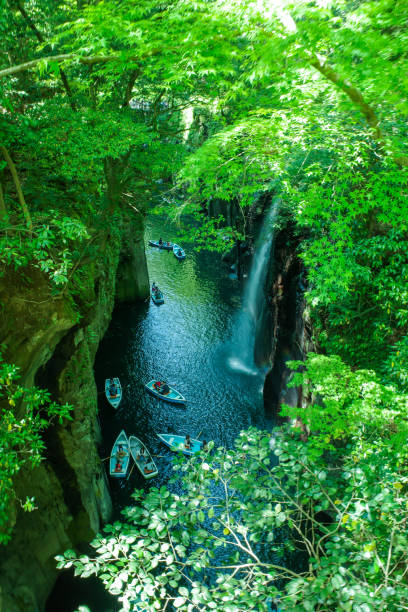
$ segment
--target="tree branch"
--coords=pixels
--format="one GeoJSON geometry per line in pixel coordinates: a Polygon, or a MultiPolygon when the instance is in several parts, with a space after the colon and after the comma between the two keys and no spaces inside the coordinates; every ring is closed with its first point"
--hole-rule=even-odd
{"type": "Polygon", "coordinates": [[[105,63],[119,59],[119,55],[112,55],[106,56],[100,55],[96,56],[82,57],[75,54],[60,54],[60,55],[37,58],[28,62],[10,67],[2,70],[0,70],[0,78],[28,70],[34,67],[39,63],[43,61],[48,62],[54,61],[55,62],[62,62],[71,60],[75,60],[82,64],[91,65],[99,63],[105,63]]]}
{"type": "Polygon", "coordinates": [[[4,197],[3,186],[1,180],[0,181],[0,219],[6,217],[7,213],[7,210],[4,197]]]}
{"type": "Polygon", "coordinates": [[[128,105],[131,98],[133,87],[139,72],[138,70],[134,70],[130,73],[128,82],[126,88],[122,104],[122,108],[127,108],[128,105]]]}
{"type": "MultiPolygon", "coordinates": [[[[45,41],[44,37],[38,29],[33,21],[26,11],[20,0],[14,0],[18,9],[30,28],[32,30],[39,42],[44,43],[45,41]]],[[[69,100],[69,103],[73,111],[76,111],[76,107],[75,103],[73,99],[73,95],[66,75],[63,69],[59,66],[60,77],[69,100]]]]}
{"type": "MultiPolygon", "coordinates": [[[[313,54],[310,64],[324,76],[328,80],[345,93],[351,101],[361,112],[364,116],[372,130],[373,137],[379,143],[382,148],[385,148],[386,140],[380,126],[380,121],[372,107],[366,101],[361,91],[354,86],[346,79],[345,79],[337,72],[327,64],[327,59],[317,54],[313,54]]],[[[394,156],[394,159],[397,164],[404,167],[408,167],[408,156],[394,156]]]]}
{"type": "Polygon", "coordinates": [[[28,227],[31,232],[33,226],[31,216],[29,210],[25,201],[19,178],[14,164],[6,148],[1,144],[0,149],[4,157],[9,168],[16,188],[18,199],[22,209],[28,227]]]}

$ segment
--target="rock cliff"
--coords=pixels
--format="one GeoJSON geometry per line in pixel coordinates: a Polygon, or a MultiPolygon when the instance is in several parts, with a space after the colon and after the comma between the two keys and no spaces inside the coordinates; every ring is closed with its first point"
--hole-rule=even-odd
{"type": "Polygon", "coordinates": [[[82,266],[80,288],[55,297],[44,275],[37,269],[25,269],[24,273],[8,272],[0,287],[1,318],[0,323],[0,341],[6,345],[5,358],[21,368],[22,383],[27,386],[34,384],[50,390],[54,400],[73,405],[73,419],[64,426],[53,426],[46,431],[45,440],[47,448],[45,460],[34,471],[21,471],[16,482],[16,500],[11,514],[14,525],[12,541],[0,552],[0,612],[41,612],[57,576],[54,558],[56,554],[90,540],[111,514],[111,503],[107,479],[96,448],[100,439],[97,409],[97,391],[93,374],[94,356],[109,323],[116,295],[120,301],[147,297],[149,288],[141,224],[136,230],[125,227],[122,240],[104,238],[102,254],[82,266]],[[18,498],[23,499],[27,496],[35,496],[36,511],[28,513],[21,511],[18,498]]]}

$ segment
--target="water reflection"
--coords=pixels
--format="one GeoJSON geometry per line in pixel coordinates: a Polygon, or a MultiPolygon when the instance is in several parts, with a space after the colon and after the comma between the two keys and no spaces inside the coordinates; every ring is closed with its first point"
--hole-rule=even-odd
{"type": "MultiPolygon", "coordinates": [[[[159,475],[151,484],[158,486],[167,482],[171,472],[172,453],[161,444],[155,433],[175,433],[215,441],[216,445],[230,447],[241,430],[253,424],[261,428],[266,428],[263,412],[262,378],[256,370],[233,370],[228,362],[230,354],[230,342],[241,306],[242,286],[228,277],[228,270],[222,263],[218,254],[206,252],[195,253],[191,245],[186,245],[187,260],[178,262],[172,253],[146,246],[150,280],[157,283],[164,295],[165,303],[156,307],[149,298],[144,304],[116,307],[111,324],[98,352],[95,369],[98,388],[102,390],[105,377],[119,376],[125,394],[119,409],[116,413],[106,404],[103,395],[100,396],[100,411],[104,442],[104,454],[108,455],[113,441],[122,428],[141,438],[158,458],[159,475]],[[175,406],[158,400],[145,392],[143,384],[154,378],[164,379],[188,399],[185,407],[175,406]]],[[[142,477],[134,470],[129,480],[111,483],[115,505],[118,509],[128,502],[130,494],[135,487],[147,486],[142,477]]],[[[146,243],[149,238],[178,241],[176,233],[166,234],[157,219],[147,227],[146,243]]]]}

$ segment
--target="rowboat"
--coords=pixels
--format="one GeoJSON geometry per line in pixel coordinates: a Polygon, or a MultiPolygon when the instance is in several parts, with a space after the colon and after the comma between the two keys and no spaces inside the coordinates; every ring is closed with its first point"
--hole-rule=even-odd
{"type": "Polygon", "coordinates": [[[181,404],[186,404],[186,399],[179,392],[172,388],[167,385],[162,381],[153,380],[145,384],[146,389],[153,395],[159,398],[172,403],[181,404]],[[167,390],[164,392],[160,392],[160,387],[163,387],[167,390]]]}
{"type": "Polygon", "coordinates": [[[176,435],[170,434],[157,434],[161,441],[173,451],[178,452],[180,451],[184,454],[190,456],[202,450],[203,444],[201,441],[194,439],[190,439],[190,447],[189,449],[185,447],[185,436],[176,435]]]}
{"type": "Polygon", "coordinates": [[[124,430],[122,430],[118,436],[112,448],[109,464],[110,472],[110,476],[115,477],[123,477],[126,475],[128,468],[130,459],[129,450],[129,442],[124,430]]]}
{"type": "Polygon", "coordinates": [[[117,409],[121,401],[122,397],[122,392],[121,385],[118,377],[111,379],[105,379],[105,394],[108,401],[113,408],[117,409]],[[111,392],[110,387],[112,382],[115,387],[115,392],[111,392]]]}
{"type": "Polygon", "coordinates": [[[158,470],[146,446],[135,436],[129,436],[129,444],[130,452],[133,458],[136,465],[140,471],[144,478],[148,479],[152,478],[158,474],[158,470]]]}
{"type": "Polygon", "coordinates": [[[185,252],[179,245],[175,244],[173,246],[173,253],[175,257],[179,260],[182,260],[186,258],[185,252]]]}
{"type": "Polygon", "coordinates": [[[149,245],[161,249],[169,251],[173,250],[173,248],[174,244],[171,242],[163,242],[160,244],[158,240],[149,240],[149,245]]]}
{"type": "Polygon", "coordinates": [[[163,304],[164,302],[164,297],[162,293],[158,288],[156,291],[151,290],[151,296],[152,300],[156,305],[163,304]]]}

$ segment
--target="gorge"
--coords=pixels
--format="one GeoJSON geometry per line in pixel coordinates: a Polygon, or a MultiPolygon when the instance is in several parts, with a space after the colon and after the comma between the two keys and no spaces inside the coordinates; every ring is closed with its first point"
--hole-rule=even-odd
{"type": "Polygon", "coordinates": [[[2,0],[0,16],[0,609],[5,612],[102,609],[196,612],[339,610],[354,612],[408,609],[408,487],[406,438],[408,434],[408,228],[406,193],[408,184],[406,46],[408,23],[404,2],[319,0],[102,0],[2,0]],[[155,483],[145,484],[134,470],[110,483],[105,470],[115,436],[123,428],[142,437],[156,457],[160,470],[155,483]],[[155,377],[168,380],[187,397],[186,407],[170,407],[146,394],[143,384],[155,377]],[[190,459],[159,445],[157,432],[195,436],[208,443],[190,459]],[[114,413],[103,398],[104,379],[117,375],[123,383],[123,404],[114,413]],[[186,260],[146,246],[147,238],[175,239],[186,251],[186,260]],[[163,289],[165,303],[157,307],[148,297],[153,280],[163,289]],[[97,584],[111,594],[100,599],[97,584]]]}

